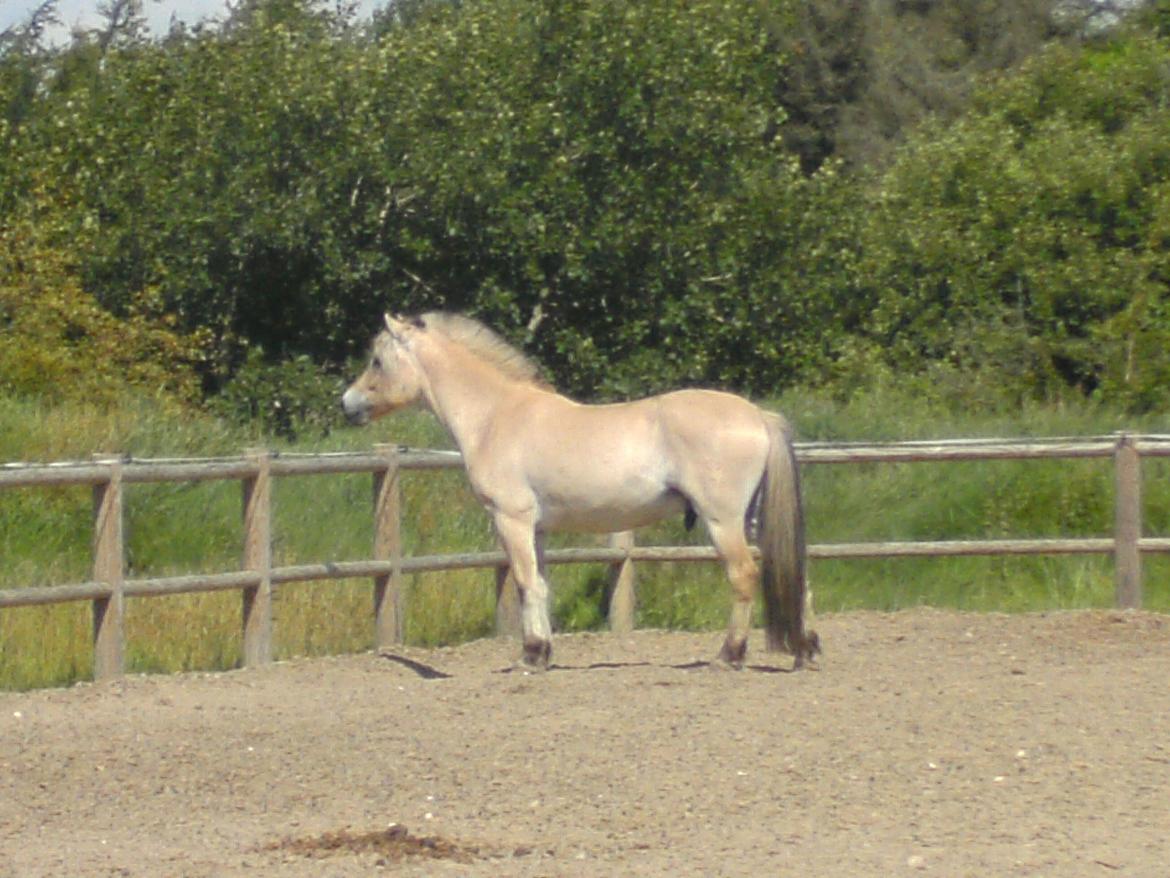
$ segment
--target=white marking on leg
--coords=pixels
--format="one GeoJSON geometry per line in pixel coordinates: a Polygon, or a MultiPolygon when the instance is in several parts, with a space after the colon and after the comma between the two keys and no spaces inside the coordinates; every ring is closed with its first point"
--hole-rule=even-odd
{"type": "Polygon", "coordinates": [[[751,601],[740,600],[737,596],[733,601],[730,618],[729,629],[729,637],[737,644],[746,640],[750,633],[752,610],[753,606],[751,601]]]}
{"type": "Polygon", "coordinates": [[[552,633],[548,611],[547,588],[544,583],[540,583],[540,587],[527,590],[525,594],[525,601],[523,609],[523,627],[525,639],[534,638],[542,640],[551,640],[552,633]]]}

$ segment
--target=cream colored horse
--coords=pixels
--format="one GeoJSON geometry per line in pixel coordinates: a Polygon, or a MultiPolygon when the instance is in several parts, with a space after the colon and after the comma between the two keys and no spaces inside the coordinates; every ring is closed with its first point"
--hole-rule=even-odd
{"type": "Polygon", "coordinates": [[[679,512],[703,518],[732,585],[733,601],[728,632],[716,662],[741,668],[746,651],[754,595],[760,576],[745,534],[754,510],[759,518],[768,647],[792,652],[797,667],[820,650],[815,632],[805,630],[805,547],[798,471],[787,422],[739,397],[707,390],[683,390],[633,402],[585,406],[556,393],[539,379],[536,366],[483,325],[463,316],[434,312],[411,318],[385,317],[386,329],[375,339],[368,369],[346,390],[341,403],[350,422],[363,423],[420,400],[449,431],[462,454],[473,492],[490,514],[522,597],[523,661],[534,669],[547,667],[552,648],[544,555],[545,533],[556,530],[611,532],[631,529],[679,512]]]}

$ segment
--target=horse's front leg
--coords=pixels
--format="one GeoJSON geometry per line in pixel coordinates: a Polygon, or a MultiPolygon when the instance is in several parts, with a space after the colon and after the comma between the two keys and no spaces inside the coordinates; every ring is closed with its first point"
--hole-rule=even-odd
{"type": "Polygon", "coordinates": [[[498,513],[495,517],[495,526],[504,551],[508,557],[512,573],[517,585],[522,605],[523,663],[525,667],[536,670],[547,670],[551,654],[551,627],[548,610],[548,587],[543,568],[543,534],[536,534],[534,523],[526,519],[498,513]]]}

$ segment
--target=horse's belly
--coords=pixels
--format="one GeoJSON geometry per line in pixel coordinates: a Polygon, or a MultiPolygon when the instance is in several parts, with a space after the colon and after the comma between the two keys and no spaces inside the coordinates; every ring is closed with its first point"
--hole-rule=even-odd
{"type": "Polygon", "coordinates": [[[590,499],[552,496],[543,498],[541,505],[540,525],[543,530],[557,530],[611,532],[630,530],[653,523],[668,516],[681,514],[685,508],[685,500],[679,492],[667,490],[649,499],[618,496],[590,499]]]}

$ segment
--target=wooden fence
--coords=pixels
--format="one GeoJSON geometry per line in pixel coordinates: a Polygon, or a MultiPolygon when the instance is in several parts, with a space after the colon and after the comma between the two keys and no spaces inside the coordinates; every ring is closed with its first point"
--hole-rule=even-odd
{"type": "MultiPolygon", "coordinates": [[[[516,629],[516,597],[506,578],[506,560],[500,551],[407,557],[402,554],[400,477],[403,471],[461,467],[458,453],[420,451],[379,444],[369,453],[275,455],[259,449],[231,459],[151,460],[99,457],[83,463],[0,465],[0,488],[91,484],[94,498],[92,580],[78,583],[0,590],[0,608],[89,600],[94,606],[94,678],[110,678],[124,673],[124,603],[127,598],[234,589],[242,592],[243,662],[250,667],[272,660],[272,588],[291,582],[364,577],[372,578],[375,642],[379,648],[401,642],[403,627],[403,577],[411,573],[483,567],[496,570],[499,629],[509,631],[516,629]],[[123,509],[126,485],[150,482],[192,482],[208,480],[238,480],[242,483],[243,533],[242,569],[230,572],[133,579],[126,578],[123,509]],[[371,472],[373,477],[373,559],[276,567],[272,566],[271,480],[280,476],[371,472]]],[[[841,543],[809,546],[810,558],[863,558],[923,556],[1055,554],[1112,554],[1115,562],[1115,600],[1118,607],[1140,607],[1142,600],[1142,553],[1170,552],[1170,538],[1143,537],[1141,497],[1141,458],[1170,455],[1170,437],[1120,434],[1102,438],[797,445],[802,465],[978,460],[1112,458],[1115,478],[1115,516],[1113,536],[1094,538],[841,543]]],[[[554,549],[547,553],[548,563],[605,563],[611,565],[610,625],[615,631],[633,628],[633,563],[641,561],[715,561],[714,549],[700,546],[637,546],[629,533],[612,535],[608,547],[554,549]]]]}

